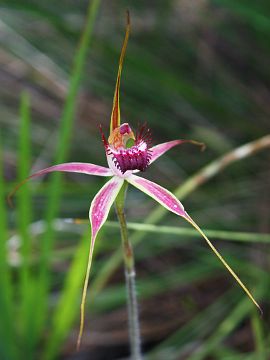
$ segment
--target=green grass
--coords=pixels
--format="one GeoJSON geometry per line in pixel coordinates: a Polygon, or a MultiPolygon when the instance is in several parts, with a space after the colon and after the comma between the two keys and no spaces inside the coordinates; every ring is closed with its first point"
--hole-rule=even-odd
{"type": "MultiPolygon", "coordinates": [[[[48,315],[50,311],[48,304],[52,273],[49,267],[49,260],[53,251],[55,234],[52,223],[59,209],[61,194],[61,174],[55,174],[51,177],[47,193],[48,200],[44,215],[47,224],[47,228],[41,240],[39,258],[39,263],[36,269],[31,269],[29,261],[32,249],[29,228],[32,219],[31,196],[29,190],[29,184],[24,185],[19,192],[16,208],[16,215],[20,237],[20,252],[21,264],[18,269],[19,289],[13,301],[10,290],[9,268],[6,269],[5,248],[5,242],[1,241],[2,246],[1,259],[3,277],[2,282],[3,305],[2,310],[4,315],[1,322],[3,334],[2,341],[3,359],[21,359],[18,349],[23,353],[25,358],[30,359],[36,358],[38,344],[43,336],[45,329],[48,325],[48,315]],[[17,330],[21,333],[18,343],[18,348],[16,348],[11,327],[14,323],[13,317],[19,318],[19,325],[17,330]],[[10,311],[16,304],[15,313],[10,311]],[[15,353],[10,355],[11,351],[15,353]]],[[[93,1],[89,6],[88,13],[86,17],[85,27],[79,42],[78,49],[75,55],[73,69],[71,73],[69,89],[60,120],[60,125],[55,156],[55,163],[65,162],[71,144],[75,110],[82,76],[96,16],[100,1],[93,1]]],[[[30,119],[30,99],[28,93],[23,93],[21,100],[18,157],[18,183],[30,174],[31,152],[30,119]]],[[[5,215],[6,211],[5,202],[5,194],[3,176],[1,176],[0,190],[2,210],[1,223],[1,233],[3,238],[7,238],[5,215]]],[[[64,312],[65,320],[69,327],[65,327],[67,333],[71,325],[70,312],[64,312]]],[[[48,358],[54,358],[55,353],[48,344],[48,354],[48,358]]],[[[62,339],[53,336],[49,339],[56,339],[58,345],[62,339]]],[[[57,326],[62,327],[61,320],[57,318],[57,326]]],[[[81,269],[79,279],[83,279],[83,269],[81,269]]]]}

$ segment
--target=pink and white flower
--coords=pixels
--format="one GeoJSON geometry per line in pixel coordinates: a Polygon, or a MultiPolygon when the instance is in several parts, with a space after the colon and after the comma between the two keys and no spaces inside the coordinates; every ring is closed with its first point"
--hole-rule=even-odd
{"type": "Polygon", "coordinates": [[[89,217],[91,225],[91,240],[88,265],[87,270],[83,293],[83,298],[81,306],[81,324],[79,340],[80,340],[83,328],[84,316],[84,304],[94,248],[96,238],[99,231],[107,219],[110,210],[119,192],[125,181],[151,197],[168,210],[173,213],[187,220],[192,226],[198,230],[212,250],[235,279],[253,302],[261,311],[260,307],[250,292],[223,258],[203,232],[187,213],[181,203],[170,191],[151,181],[134,174],[142,172],[162,155],[172,148],[183,143],[188,142],[202,146],[204,145],[192,140],[175,140],[151,146],[151,134],[149,129],[144,124],[135,136],[128,122],[121,124],[120,119],[119,91],[122,66],[129,35],[130,27],[128,21],[128,24],[120,58],[112,111],[110,127],[110,135],[107,140],[102,131],[102,137],[108,164],[108,168],[90,163],[73,162],[56,165],[41,170],[28,177],[25,181],[15,188],[14,192],[23,184],[32,178],[46,174],[54,171],[80,173],[105,177],[110,177],[110,180],[101,188],[92,201],[89,212],[89,217]]]}

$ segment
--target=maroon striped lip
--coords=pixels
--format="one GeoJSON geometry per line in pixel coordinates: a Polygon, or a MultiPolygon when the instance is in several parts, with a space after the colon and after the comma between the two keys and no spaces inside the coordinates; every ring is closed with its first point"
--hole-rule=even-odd
{"type": "MultiPolygon", "coordinates": [[[[103,134],[103,142],[106,150],[107,156],[110,161],[108,161],[110,168],[114,171],[124,174],[128,171],[135,171],[133,170],[145,171],[149,164],[152,156],[152,151],[149,149],[151,144],[151,133],[149,129],[144,124],[136,134],[135,138],[135,142],[133,146],[128,148],[122,147],[115,148],[113,144],[109,144],[105,139],[103,134]]],[[[128,123],[125,125],[129,127],[128,123]]]]}
{"type": "Polygon", "coordinates": [[[131,147],[132,148],[114,150],[112,146],[108,146],[106,150],[108,155],[111,155],[113,161],[116,168],[121,171],[122,174],[129,170],[136,170],[145,171],[148,166],[151,159],[151,152],[148,148],[146,142],[142,141],[140,143],[131,147]]]}

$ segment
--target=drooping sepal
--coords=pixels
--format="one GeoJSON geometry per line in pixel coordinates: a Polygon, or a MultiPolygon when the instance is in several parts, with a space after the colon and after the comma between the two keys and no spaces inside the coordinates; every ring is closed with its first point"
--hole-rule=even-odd
{"type": "Polygon", "coordinates": [[[184,208],[180,201],[170,192],[166,189],[155,183],[140,177],[133,175],[129,176],[126,180],[130,183],[154,199],[167,209],[176,214],[182,217],[187,221],[200,233],[207,243],[210,248],[241,287],[247,295],[259,310],[262,315],[262,310],[261,308],[249,290],[244,284],[239,277],[229,265],[221,255],[212,243],[205,234],[184,209],[184,208]]]}
{"type": "Polygon", "coordinates": [[[81,347],[80,346],[81,340],[83,332],[84,326],[85,303],[90,273],[95,242],[98,233],[102,226],[105,222],[108,216],[110,209],[116,198],[125,180],[118,177],[114,177],[106,183],[96,195],[91,204],[89,212],[89,217],[91,225],[91,240],[87,268],[82,295],[81,308],[80,328],[78,337],[77,342],[77,348],[81,347]]]}
{"type": "Polygon", "coordinates": [[[180,216],[185,217],[186,213],[184,208],[180,201],[168,190],[157,184],[151,181],[141,177],[132,174],[131,176],[126,179],[128,182],[151,197],[158,202],[167,209],[172,212],[180,216]]]}

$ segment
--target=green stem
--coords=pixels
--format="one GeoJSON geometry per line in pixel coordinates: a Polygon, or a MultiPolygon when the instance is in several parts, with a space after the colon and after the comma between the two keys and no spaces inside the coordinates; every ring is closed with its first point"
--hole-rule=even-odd
{"type": "Polygon", "coordinates": [[[124,210],[125,197],[128,184],[129,183],[125,182],[116,199],[115,204],[116,211],[118,218],[120,226],[121,235],[123,252],[125,269],[126,288],[127,294],[128,319],[129,325],[129,333],[131,352],[131,360],[142,360],[141,346],[141,342],[139,320],[137,297],[136,290],[136,278],[133,251],[131,242],[129,240],[127,227],[124,210]]]}

